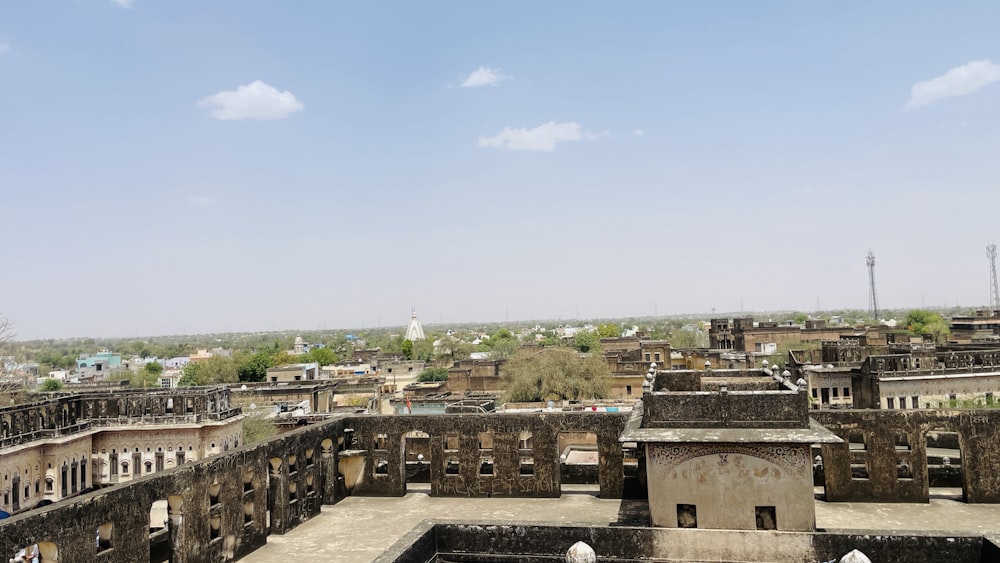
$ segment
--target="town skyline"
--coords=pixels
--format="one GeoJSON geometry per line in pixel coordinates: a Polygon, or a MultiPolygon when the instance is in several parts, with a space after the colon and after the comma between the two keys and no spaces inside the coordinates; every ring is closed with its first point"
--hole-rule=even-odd
{"type": "Polygon", "coordinates": [[[644,315],[706,311],[865,308],[868,291],[864,254],[873,250],[882,308],[988,303],[986,245],[1000,238],[992,213],[999,205],[1000,57],[994,27],[1000,5],[966,2],[918,7],[898,0],[869,6],[729,5],[571,3],[392,7],[218,3],[93,0],[46,5],[19,3],[0,5],[0,102],[5,108],[0,146],[0,195],[6,238],[0,305],[22,339],[76,335],[175,334],[403,323],[412,304],[429,322],[644,315]]]}

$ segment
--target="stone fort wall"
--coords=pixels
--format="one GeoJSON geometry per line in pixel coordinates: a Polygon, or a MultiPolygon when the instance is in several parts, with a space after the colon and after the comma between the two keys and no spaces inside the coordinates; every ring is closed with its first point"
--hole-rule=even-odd
{"type": "MultiPolygon", "coordinates": [[[[37,544],[60,561],[89,562],[143,561],[150,548],[150,512],[154,502],[165,500],[169,504],[166,533],[172,562],[226,561],[238,558],[263,545],[270,534],[283,534],[318,514],[322,504],[334,504],[349,494],[395,496],[406,493],[406,435],[419,439],[431,465],[431,494],[443,496],[497,496],[550,497],[560,495],[559,433],[593,433],[597,440],[601,497],[620,498],[624,486],[623,451],[617,439],[627,421],[624,413],[536,413],[393,416],[349,415],[299,429],[256,444],[17,515],[0,523],[0,557],[9,558],[21,548],[37,544]],[[533,465],[531,474],[521,472],[521,459],[530,455],[533,465]],[[491,458],[492,472],[483,474],[483,457],[491,458]],[[457,461],[457,473],[448,473],[449,461],[457,461]],[[348,474],[348,462],[356,467],[348,474]]],[[[1000,412],[987,409],[962,411],[829,411],[810,414],[846,442],[822,448],[828,500],[927,502],[926,434],[936,430],[957,433],[967,502],[1000,502],[1000,433],[996,432],[1000,412]],[[898,478],[898,461],[906,458],[913,476],[908,480],[898,478]],[[868,478],[855,478],[852,466],[865,465],[868,478]],[[851,439],[862,439],[864,450],[849,447],[851,439]],[[900,434],[907,436],[907,450],[897,446],[900,434]]]]}

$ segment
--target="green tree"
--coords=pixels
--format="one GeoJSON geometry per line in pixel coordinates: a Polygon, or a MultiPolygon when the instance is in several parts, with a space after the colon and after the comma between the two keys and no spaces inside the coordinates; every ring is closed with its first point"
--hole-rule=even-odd
{"type": "Polygon", "coordinates": [[[708,336],[706,332],[697,328],[684,327],[671,330],[669,338],[670,345],[672,349],[704,348],[708,346],[708,336]]]}
{"type": "Polygon", "coordinates": [[[617,338],[621,336],[621,329],[617,325],[610,323],[605,323],[597,326],[597,333],[600,338],[617,338]]]}
{"type": "Polygon", "coordinates": [[[596,332],[588,331],[578,331],[575,336],[573,345],[578,351],[586,353],[589,352],[600,352],[600,338],[596,332]]]}
{"type": "Polygon", "coordinates": [[[401,347],[401,351],[405,358],[409,360],[413,358],[414,345],[412,340],[407,339],[402,342],[401,347]]]}
{"type": "Polygon", "coordinates": [[[275,365],[273,356],[269,353],[263,350],[248,356],[237,358],[237,372],[239,381],[248,382],[260,382],[266,379],[267,370],[275,365]]]}
{"type": "Polygon", "coordinates": [[[909,312],[905,317],[904,324],[909,331],[915,334],[931,336],[937,343],[946,342],[950,334],[950,328],[944,318],[939,314],[928,310],[916,309],[909,312]]]}
{"type": "Polygon", "coordinates": [[[567,399],[578,400],[604,397],[608,392],[610,384],[610,369],[602,356],[594,354],[582,359],[573,349],[552,347],[535,350],[521,349],[510,358],[501,369],[501,378],[503,386],[503,400],[507,402],[530,402],[567,399]]]}
{"type": "Polygon", "coordinates": [[[308,357],[308,361],[317,363],[321,366],[326,366],[331,365],[337,362],[337,356],[331,349],[324,347],[313,347],[306,356],[308,357]]]}
{"type": "Polygon", "coordinates": [[[221,356],[213,356],[202,362],[189,362],[184,368],[179,384],[188,386],[193,385],[213,385],[223,383],[233,383],[239,381],[237,365],[233,359],[221,356]]]}
{"type": "Polygon", "coordinates": [[[264,417],[260,414],[255,413],[247,415],[244,419],[242,427],[243,433],[243,444],[248,445],[264,441],[278,434],[276,425],[270,420],[264,417]]]}
{"type": "Polygon", "coordinates": [[[507,339],[498,339],[492,343],[490,350],[490,358],[494,360],[505,361],[511,357],[518,349],[520,345],[519,341],[515,338],[511,338],[507,339]]]}
{"type": "Polygon", "coordinates": [[[429,367],[422,371],[417,377],[417,381],[421,382],[440,381],[446,381],[448,377],[448,368],[442,367],[429,367]]]}
{"type": "Polygon", "coordinates": [[[47,378],[42,384],[40,388],[41,392],[55,392],[59,391],[63,389],[63,383],[57,379],[47,378]]]}
{"type": "Polygon", "coordinates": [[[435,350],[434,349],[433,341],[428,339],[422,339],[413,342],[413,359],[425,361],[430,361],[434,359],[435,350]]]}
{"type": "Polygon", "coordinates": [[[435,359],[437,364],[449,366],[460,360],[467,359],[470,355],[472,351],[472,345],[453,336],[446,336],[441,338],[435,352],[435,359]]]}

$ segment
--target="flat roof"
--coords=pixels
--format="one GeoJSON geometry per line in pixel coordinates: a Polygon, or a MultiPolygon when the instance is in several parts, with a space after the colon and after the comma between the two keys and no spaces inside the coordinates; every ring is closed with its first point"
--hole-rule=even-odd
{"type": "Polygon", "coordinates": [[[810,418],[808,428],[642,428],[628,428],[620,435],[619,442],[700,443],[778,443],[801,444],[824,443],[842,443],[841,439],[814,420],[810,418]]]}

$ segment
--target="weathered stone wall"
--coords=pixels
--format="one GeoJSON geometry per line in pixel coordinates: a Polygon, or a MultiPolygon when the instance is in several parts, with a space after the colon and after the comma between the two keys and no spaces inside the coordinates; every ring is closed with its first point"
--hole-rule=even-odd
{"type": "Polygon", "coordinates": [[[742,392],[652,393],[644,398],[643,428],[671,427],[744,428],[773,428],[808,427],[809,410],[804,391],[796,392],[742,392]]]}
{"type": "Polygon", "coordinates": [[[428,435],[415,441],[431,468],[432,495],[483,496],[503,495],[549,497],[560,495],[559,432],[593,432],[601,455],[598,471],[602,497],[620,498],[623,487],[623,455],[618,439],[627,415],[616,413],[549,413],[541,414],[485,414],[417,416],[348,416],[285,433],[264,443],[244,447],[15,516],[0,523],[0,557],[9,557],[25,546],[48,542],[58,553],[58,561],[91,562],[143,561],[150,550],[150,509],[157,500],[168,500],[170,557],[173,562],[225,561],[237,558],[264,544],[269,533],[282,534],[319,513],[321,504],[333,504],[345,497],[348,487],[337,460],[341,454],[361,466],[351,477],[353,494],[396,495],[405,494],[404,435],[416,429],[428,435]],[[100,547],[95,540],[98,528],[110,529],[110,548],[100,547]],[[460,474],[445,475],[448,455],[460,459],[460,474]],[[493,475],[480,475],[481,459],[485,454],[493,459],[493,475]],[[531,454],[531,475],[521,475],[521,460],[531,454]],[[480,433],[489,434],[488,450],[480,449],[480,433]],[[377,461],[385,461],[389,472],[376,474],[377,461]],[[446,448],[450,436],[457,440],[457,449],[446,448]]]}
{"type": "Polygon", "coordinates": [[[599,559],[619,562],[660,561],[780,561],[792,563],[813,563],[817,561],[836,561],[853,549],[859,549],[876,562],[915,561],[934,563],[974,563],[993,560],[987,558],[996,546],[979,536],[910,535],[898,534],[760,532],[752,531],[581,526],[546,526],[486,523],[440,523],[424,522],[376,559],[376,563],[447,561],[490,562],[499,560],[531,563],[561,560],[569,547],[578,541],[584,541],[594,549],[599,559]]]}
{"type": "Polygon", "coordinates": [[[189,464],[13,517],[0,524],[0,557],[9,557],[25,546],[46,542],[54,544],[61,562],[132,562],[145,560],[149,552],[150,507],[156,500],[168,500],[171,560],[175,562],[225,561],[240,557],[264,544],[269,533],[283,533],[319,513],[321,503],[336,502],[336,460],[332,445],[343,427],[343,420],[335,420],[324,424],[291,432],[261,444],[241,448],[224,455],[189,464]],[[95,541],[97,529],[111,523],[110,548],[103,548],[95,541]]]}
{"type": "Polygon", "coordinates": [[[965,501],[972,503],[1000,503],[1000,442],[1000,412],[992,409],[943,411],[927,410],[887,411],[867,410],[813,411],[812,417],[844,440],[843,444],[823,444],[822,452],[827,500],[834,501],[891,502],[928,502],[927,433],[935,430],[957,432],[961,455],[962,484],[965,501]]]}
{"type": "Polygon", "coordinates": [[[623,456],[618,437],[624,427],[626,415],[617,413],[527,413],[521,414],[419,415],[391,417],[357,417],[348,422],[354,431],[354,443],[347,448],[366,450],[364,473],[352,494],[375,496],[402,496],[406,489],[403,455],[406,433],[424,432],[429,439],[429,454],[424,461],[430,465],[431,495],[489,497],[493,496],[558,497],[560,492],[559,432],[595,432],[600,459],[598,470],[601,495],[606,498],[621,498],[623,483],[623,456]],[[531,447],[521,448],[523,434],[530,434],[531,447]],[[484,461],[492,462],[492,474],[483,472],[484,461]],[[531,474],[525,474],[521,468],[530,460],[531,474]],[[448,473],[449,464],[457,469],[457,473],[448,473]]]}

